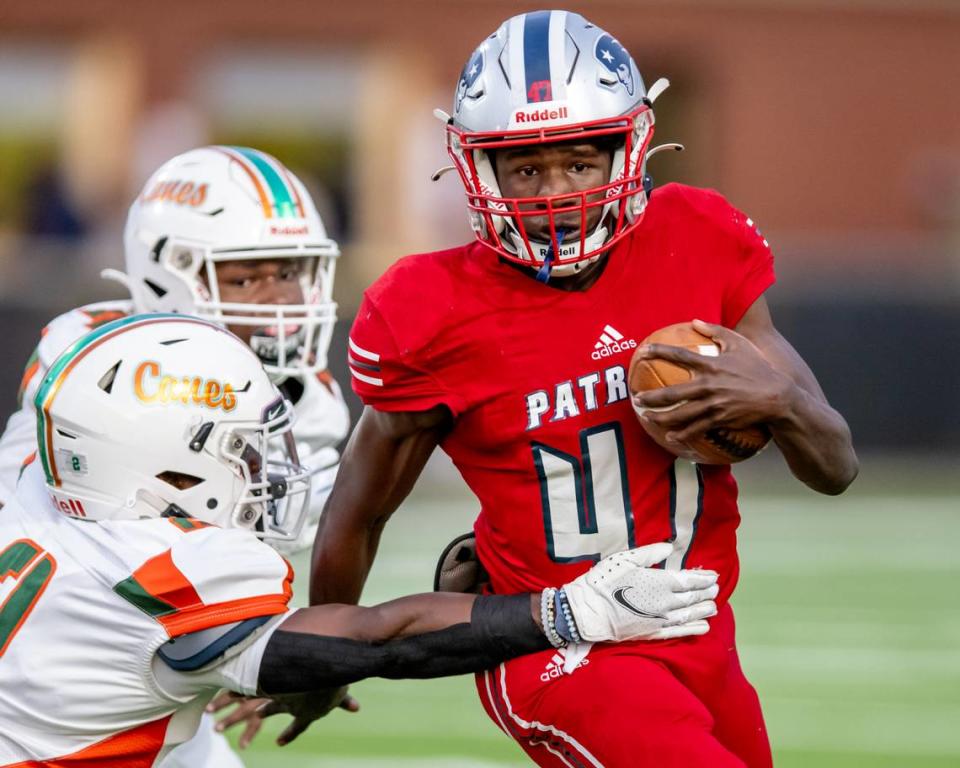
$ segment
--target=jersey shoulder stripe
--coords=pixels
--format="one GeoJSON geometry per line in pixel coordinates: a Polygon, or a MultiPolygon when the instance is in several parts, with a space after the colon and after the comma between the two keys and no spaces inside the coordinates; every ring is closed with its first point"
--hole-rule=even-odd
{"type": "MultiPolygon", "coordinates": [[[[252,618],[275,615],[285,612],[292,594],[293,569],[286,562],[286,573],[278,593],[254,595],[219,601],[204,602],[199,590],[175,563],[172,547],[149,559],[134,571],[132,575],[114,585],[114,592],[160,623],[171,637],[252,618]]],[[[236,580],[243,580],[243,571],[237,570],[236,580]]]]}
{"type": "Polygon", "coordinates": [[[160,554],[150,558],[129,577],[113,586],[116,593],[154,618],[160,620],[181,611],[203,604],[194,587],[172,561],[172,550],[168,549],[160,554]]]}

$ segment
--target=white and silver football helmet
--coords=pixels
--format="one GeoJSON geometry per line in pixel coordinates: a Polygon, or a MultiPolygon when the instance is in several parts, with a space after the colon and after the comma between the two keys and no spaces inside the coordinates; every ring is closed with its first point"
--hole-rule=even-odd
{"type": "Polygon", "coordinates": [[[124,236],[126,274],[108,269],[103,275],[123,282],[130,290],[136,312],[174,312],[205,317],[224,325],[254,327],[250,344],[274,379],[321,371],[327,367],[327,353],[336,317],[336,306],[332,298],[335,265],[340,249],[328,236],[307,189],[284,165],[268,154],[244,147],[210,146],[186,152],[168,161],[153,174],[129,210],[124,236]],[[227,303],[221,299],[217,267],[225,262],[250,261],[264,259],[292,259],[298,269],[302,301],[296,304],[227,303]]]}
{"type": "Polygon", "coordinates": [[[238,338],[213,322],[174,314],[134,315],[103,325],[74,343],[50,367],[35,396],[38,424],[38,454],[54,504],[68,516],[93,520],[190,517],[221,526],[247,529],[262,539],[292,540],[300,533],[309,499],[310,472],[299,463],[292,433],[293,406],[281,396],[251,349],[238,338]]]}
{"type": "Polygon", "coordinates": [[[457,87],[452,118],[439,111],[437,115],[447,120],[447,147],[466,190],[471,225],[478,239],[504,258],[557,275],[568,275],[593,262],[641,221],[650,187],[645,170],[647,150],[654,131],[653,99],[669,84],[661,79],[648,92],[632,57],[614,37],[576,13],[557,10],[526,13],[508,19],[473,52],[463,69],[457,87]],[[599,139],[612,142],[615,147],[610,180],[602,186],[571,194],[519,199],[502,197],[488,151],[516,146],[599,139]],[[548,215],[552,243],[529,239],[521,223],[524,217],[548,215]],[[553,216],[561,210],[568,216],[572,207],[580,211],[579,239],[565,242],[553,216]],[[587,232],[587,213],[598,207],[602,209],[598,224],[587,232]]]}

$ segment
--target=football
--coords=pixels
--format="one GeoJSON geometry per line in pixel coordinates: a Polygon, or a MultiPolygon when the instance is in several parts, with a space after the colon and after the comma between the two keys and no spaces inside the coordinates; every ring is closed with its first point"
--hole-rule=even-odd
{"type": "MultiPolygon", "coordinates": [[[[742,429],[717,427],[682,444],[670,443],[665,440],[666,430],[641,418],[641,424],[654,441],[673,454],[703,464],[731,464],[750,458],[763,448],[770,439],[770,431],[762,424],[742,429]]],[[[628,383],[631,394],[687,382],[694,376],[690,370],[674,363],[657,359],[641,359],[635,352],[629,366],[628,383]]],[[[720,349],[713,340],[694,329],[691,323],[679,323],[661,329],[648,336],[639,346],[656,343],[681,347],[702,355],[715,356],[720,355],[720,349]]],[[[633,404],[638,417],[645,411],[633,404]]]]}

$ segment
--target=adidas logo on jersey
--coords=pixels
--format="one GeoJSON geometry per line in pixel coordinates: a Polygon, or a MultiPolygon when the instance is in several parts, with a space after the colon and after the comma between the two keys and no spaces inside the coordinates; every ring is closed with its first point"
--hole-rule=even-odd
{"type": "MultiPolygon", "coordinates": [[[[558,678],[566,674],[563,669],[565,659],[557,652],[547,664],[544,671],[540,676],[541,681],[545,683],[558,678]]],[[[590,663],[588,658],[583,658],[577,665],[576,670],[590,663]]]]}
{"type": "Polygon", "coordinates": [[[624,339],[626,338],[609,324],[604,327],[604,329],[595,345],[594,351],[591,356],[593,360],[600,360],[604,358],[620,352],[635,349],[638,343],[633,339],[624,339]]]}

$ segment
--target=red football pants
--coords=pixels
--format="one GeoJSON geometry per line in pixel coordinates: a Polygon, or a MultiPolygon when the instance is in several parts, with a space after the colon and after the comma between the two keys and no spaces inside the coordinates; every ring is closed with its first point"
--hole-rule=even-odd
{"type": "Polygon", "coordinates": [[[726,604],[712,621],[708,635],[675,641],[596,645],[571,675],[561,673],[560,653],[547,651],[515,659],[476,676],[477,689],[487,714],[506,733],[517,741],[537,765],[552,768],[673,768],[770,768],[772,760],[764,722],[756,692],[742,673],[734,642],[735,627],[732,610],[726,604]]]}

